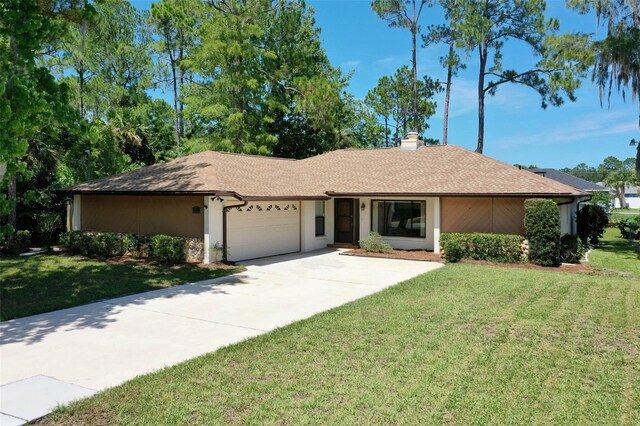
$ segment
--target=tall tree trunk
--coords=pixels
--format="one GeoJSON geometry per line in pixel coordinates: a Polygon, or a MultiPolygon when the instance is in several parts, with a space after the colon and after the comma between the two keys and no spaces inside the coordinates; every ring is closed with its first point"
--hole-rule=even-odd
{"type": "Polygon", "coordinates": [[[635,169],[637,177],[639,177],[640,179],[640,140],[638,141],[637,142],[637,148],[635,164],[635,169]]]}
{"type": "Polygon", "coordinates": [[[413,9],[413,13],[412,17],[413,19],[411,31],[412,33],[412,57],[413,79],[413,126],[415,132],[419,132],[418,96],[417,73],[417,29],[416,0],[413,0],[412,3],[413,9]]]}
{"type": "Polygon", "coordinates": [[[175,127],[174,131],[176,146],[179,147],[180,145],[180,124],[178,104],[178,86],[175,61],[171,59],[171,66],[173,89],[173,99],[174,117],[175,127]]]}
{"type": "Polygon", "coordinates": [[[179,128],[180,136],[183,137],[185,136],[184,112],[183,114],[184,107],[184,103],[182,99],[182,95],[185,82],[185,72],[181,64],[178,69],[179,73],[179,97],[178,102],[179,110],[178,114],[179,122],[179,128]]]}
{"type": "Polygon", "coordinates": [[[480,48],[480,61],[478,81],[477,91],[478,89],[478,138],[476,152],[483,154],[484,140],[484,125],[485,103],[485,92],[484,87],[485,71],[487,59],[487,50],[484,46],[480,48]]]}
{"type": "Polygon", "coordinates": [[[385,147],[389,147],[389,139],[388,120],[388,116],[386,116],[384,117],[385,123],[385,147]]]}
{"type": "Polygon", "coordinates": [[[8,200],[10,203],[11,209],[8,216],[8,223],[12,226],[14,231],[18,230],[17,225],[17,180],[16,175],[10,178],[8,186],[8,200]]]}
{"type": "Polygon", "coordinates": [[[616,188],[617,193],[620,203],[620,208],[626,208],[626,202],[625,189],[625,185],[621,185],[616,188]]]}
{"type": "Polygon", "coordinates": [[[78,71],[79,93],[79,107],[80,113],[82,118],[85,118],[84,97],[84,86],[85,80],[84,73],[84,69],[79,69],[78,71]]]}
{"type": "MultiPolygon", "coordinates": [[[[80,59],[80,63],[77,72],[78,72],[79,88],[79,106],[81,117],[85,118],[84,96],[85,76],[86,71],[84,67],[84,61],[80,59]]],[[[81,49],[83,53],[85,52],[86,40],[87,26],[87,22],[83,21],[81,29],[81,49]]]]}
{"type": "Polygon", "coordinates": [[[451,63],[451,58],[454,52],[454,43],[452,39],[449,48],[449,61],[447,75],[445,94],[444,108],[443,129],[443,140],[442,144],[447,146],[448,140],[448,127],[449,109],[451,88],[451,84],[453,72],[453,66],[451,63]]]}

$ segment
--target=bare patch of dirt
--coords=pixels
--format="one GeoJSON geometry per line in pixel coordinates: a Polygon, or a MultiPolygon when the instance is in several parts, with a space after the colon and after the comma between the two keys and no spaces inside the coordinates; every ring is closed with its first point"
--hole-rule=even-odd
{"type": "Polygon", "coordinates": [[[397,259],[422,261],[443,262],[443,260],[440,255],[429,251],[421,250],[394,250],[384,253],[368,252],[363,249],[360,248],[346,251],[339,253],[342,255],[366,257],[397,259]]]}

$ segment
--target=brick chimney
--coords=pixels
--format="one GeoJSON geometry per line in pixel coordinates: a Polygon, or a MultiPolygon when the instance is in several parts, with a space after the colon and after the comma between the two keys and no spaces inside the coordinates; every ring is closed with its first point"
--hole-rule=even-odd
{"type": "Polygon", "coordinates": [[[408,132],[406,139],[401,139],[401,150],[411,151],[415,151],[419,147],[424,146],[424,141],[419,139],[417,132],[408,132]]]}

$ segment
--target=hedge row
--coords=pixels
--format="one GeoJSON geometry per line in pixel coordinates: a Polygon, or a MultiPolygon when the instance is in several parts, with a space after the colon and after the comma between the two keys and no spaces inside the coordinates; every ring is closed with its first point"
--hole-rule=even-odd
{"type": "Polygon", "coordinates": [[[441,244],[444,249],[444,255],[446,260],[452,262],[456,262],[463,259],[488,261],[504,263],[515,263],[523,261],[523,244],[524,238],[518,235],[510,235],[483,233],[446,233],[441,235],[441,244]]]}
{"type": "Polygon", "coordinates": [[[70,253],[83,255],[89,257],[99,257],[103,258],[118,257],[127,254],[139,258],[148,257],[164,264],[174,264],[184,262],[186,257],[183,239],[164,235],[148,236],[133,234],[99,233],[91,233],[80,231],[70,231],[62,234],[60,240],[70,253]]]}

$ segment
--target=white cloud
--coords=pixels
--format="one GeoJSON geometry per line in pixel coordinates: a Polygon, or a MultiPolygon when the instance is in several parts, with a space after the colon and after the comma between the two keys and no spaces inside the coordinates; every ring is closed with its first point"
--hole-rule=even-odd
{"type": "Polygon", "coordinates": [[[630,118],[629,114],[623,111],[604,114],[606,113],[591,113],[554,127],[548,127],[534,133],[528,133],[514,134],[497,138],[491,141],[496,147],[533,145],[537,146],[576,142],[576,141],[601,139],[613,136],[627,134],[627,133],[637,131],[638,125],[636,121],[630,118]]]}
{"type": "MultiPolygon", "coordinates": [[[[515,86],[511,84],[499,88],[495,96],[491,96],[487,95],[485,99],[486,115],[490,116],[493,109],[498,109],[504,112],[509,113],[518,112],[526,107],[539,106],[539,100],[536,93],[527,88],[515,86]]],[[[462,116],[470,113],[477,114],[478,107],[477,82],[469,79],[461,78],[455,78],[452,82],[449,116],[451,118],[462,116]]],[[[444,92],[442,92],[435,97],[438,103],[438,110],[436,116],[441,119],[443,115],[444,99],[444,92]]]]}
{"type": "Polygon", "coordinates": [[[351,61],[347,61],[342,64],[342,68],[349,69],[353,69],[357,68],[360,64],[360,61],[356,60],[349,60],[351,61]]]}

